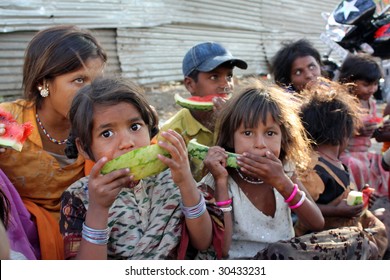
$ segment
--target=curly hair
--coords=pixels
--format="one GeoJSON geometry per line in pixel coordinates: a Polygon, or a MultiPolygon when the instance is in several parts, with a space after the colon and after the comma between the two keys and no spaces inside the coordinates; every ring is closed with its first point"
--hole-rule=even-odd
{"type": "Polygon", "coordinates": [[[334,146],[344,144],[353,134],[361,124],[360,118],[361,110],[359,99],[349,93],[348,85],[342,85],[323,78],[321,78],[315,83],[310,84],[310,87],[301,92],[302,103],[300,115],[303,124],[307,132],[308,136],[312,141],[312,146],[317,146],[326,144],[334,146]]]}

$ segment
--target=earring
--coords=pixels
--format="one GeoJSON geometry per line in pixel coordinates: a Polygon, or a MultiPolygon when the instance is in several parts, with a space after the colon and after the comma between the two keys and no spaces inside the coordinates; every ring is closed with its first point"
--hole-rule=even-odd
{"type": "Polygon", "coordinates": [[[44,87],[40,86],[38,88],[40,91],[40,95],[44,98],[48,96],[49,94],[48,86],[46,82],[44,82],[44,87]]]}

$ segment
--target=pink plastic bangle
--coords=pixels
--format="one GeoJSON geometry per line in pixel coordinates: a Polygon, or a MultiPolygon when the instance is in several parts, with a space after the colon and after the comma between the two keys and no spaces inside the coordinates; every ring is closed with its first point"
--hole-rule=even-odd
{"type": "Polygon", "coordinates": [[[215,205],[219,207],[228,205],[232,203],[232,199],[229,199],[225,201],[215,202],[215,205]]]}
{"type": "Polygon", "coordinates": [[[306,197],[305,191],[304,193],[302,190],[301,194],[302,192],[302,195],[299,201],[294,205],[288,207],[291,209],[295,209],[299,207],[303,204],[306,197]]]}
{"type": "Polygon", "coordinates": [[[291,202],[294,198],[298,191],[298,185],[296,184],[293,185],[294,188],[291,194],[290,195],[285,201],[287,203],[291,202]]]}

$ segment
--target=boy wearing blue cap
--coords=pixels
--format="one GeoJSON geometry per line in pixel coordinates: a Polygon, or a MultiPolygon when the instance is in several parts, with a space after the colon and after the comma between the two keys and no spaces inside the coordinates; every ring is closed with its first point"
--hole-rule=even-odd
{"type": "MultiPolygon", "coordinates": [[[[233,75],[233,69],[235,66],[243,69],[247,69],[247,63],[240,59],[234,57],[228,50],[218,43],[212,42],[204,42],[194,46],[188,51],[184,57],[182,65],[182,69],[184,77],[184,84],[189,93],[193,96],[203,97],[209,95],[228,94],[232,92],[234,86],[233,75]]],[[[161,131],[171,129],[181,133],[187,144],[191,139],[196,138],[198,143],[211,147],[214,143],[215,111],[221,109],[224,102],[223,98],[217,97],[213,99],[214,106],[214,110],[208,111],[203,111],[183,108],[170,119],[162,126],[161,131]]],[[[201,171],[204,163],[191,161],[191,169],[194,177],[198,182],[202,177],[201,171]]]]}

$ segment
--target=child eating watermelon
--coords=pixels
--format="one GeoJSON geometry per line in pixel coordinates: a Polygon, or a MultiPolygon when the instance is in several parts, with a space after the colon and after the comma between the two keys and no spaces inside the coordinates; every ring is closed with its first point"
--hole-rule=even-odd
{"type": "MultiPolygon", "coordinates": [[[[208,146],[214,145],[215,113],[223,106],[226,95],[232,93],[234,87],[233,72],[234,66],[245,70],[247,67],[247,63],[240,59],[235,58],[227,49],[220,44],[215,42],[203,42],[192,47],[185,55],[182,64],[182,69],[184,77],[184,84],[190,95],[200,100],[195,100],[178,103],[188,108],[183,108],[170,119],[162,126],[161,131],[165,131],[169,129],[175,130],[181,134],[187,143],[195,137],[199,143],[208,146]],[[210,108],[210,100],[213,104],[213,110],[202,110],[202,101],[204,106],[210,108]],[[206,96],[213,95],[212,101],[206,96]]],[[[191,161],[191,169],[194,177],[198,182],[202,177],[203,162],[197,162],[191,161]]]]}
{"type": "Polygon", "coordinates": [[[72,126],[70,142],[67,151],[68,157],[77,157],[78,153],[96,162],[89,175],[73,183],[62,195],[60,228],[64,238],[65,258],[90,259],[171,259],[184,258],[189,245],[202,252],[203,258],[215,258],[214,250],[208,250],[215,239],[219,245],[222,240],[213,237],[218,229],[206,207],[205,198],[197,188],[191,174],[186,147],[183,139],[177,132],[170,130],[162,133],[163,140],[157,144],[170,155],[163,156],[163,151],[151,160],[139,149],[149,148],[151,138],[155,135],[158,122],[155,113],[141,92],[140,88],[129,82],[109,79],[98,79],[79,91],[72,104],[69,115],[72,126]],[[105,175],[102,171],[108,160],[119,160],[130,153],[136,154],[128,168],[115,169],[105,175]],[[155,158],[170,168],[153,176],[140,179],[140,174],[131,174],[137,170],[131,167],[141,166],[145,169],[157,169],[155,158]]]}

